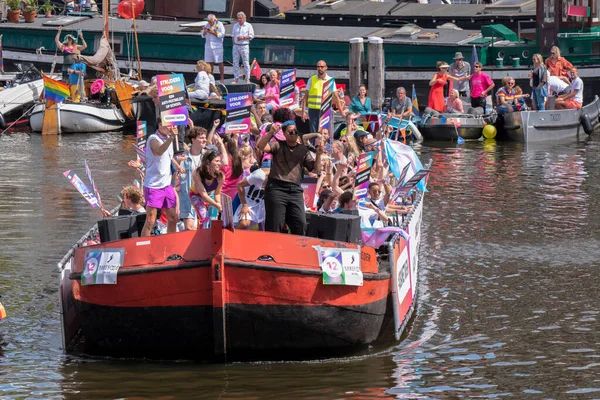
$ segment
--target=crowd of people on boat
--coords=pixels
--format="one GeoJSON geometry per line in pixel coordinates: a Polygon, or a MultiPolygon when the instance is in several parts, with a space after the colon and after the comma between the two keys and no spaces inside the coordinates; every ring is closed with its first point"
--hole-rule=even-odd
{"type": "MultiPolygon", "coordinates": [[[[508,75],[502,78],[502,86],[495,93],[495,105],[498,113],[527,110],[527,99],[531,97],[531,106],[533,110],[544,110],[550,107],[558,109],[576,109],[582,107],[583,99],[583,83],[578,74],[578,70],[570,62],[560,55],[560,49],[556,46],[552,46],[549,58],[544,61],[542,54],[534,54],[532,58],[533,67],[529,75],[531,90],[531,94],[524,93],[522,88],[515,85],[515,79],[508,75]]],[[[436,62],[436,71],[429,83],[430,89],[427,106],[431,110],[441,113],[465,113],[465,104],[470,105],[471,110],[480,109],[481,115],[491,111],[486,100],[495,88],[495,84],[489,75],[483,72],[483,65],[479,62],[475,62],[472,71],[470,63],[466,62],[461,52],[456,52],[452,66],[443,61],[436,62]],[[448,91],[448,98],[444,97],[444,90],[449,80],[453,82],[452,88],[448,91]]]]}
{"type": "MultiPolygon", "coordinates": [[[[319,124],[323,85],[329,78],[325,61],[317,62],[317,72],[308,81],[292,107],[279,107],[278,95],[269,97],[268,83],[275,81],[278,87],[279,71],[271,71],[263,82],[264,92],[256,91],[251,112],[251,127],[248,133],[226,133],[219,117],[208,128],[191,124],[185,130],[187,139],[178,153],[176,145],[182,132],[182,127],[163,125],[160,118],[156,118],[156,131],[147,138],[145,146],[145,164],[132,159],[128,164],[139,171],[142,177],[141,185],[146,221],[142,234],[149,235],[159,226],[166,232],[207,228],[224,213],[224,195],[232,200],[233,224],[240,229],[258,229],[302,235],[306,233],[306,212],[337,213],[353,210],[360,216],[362,226],[366,228],[384,227],[391,222],[390,216],[409,213],[411,207],[396,201],[391,201],[393,176],[384,149],[383,139],[394,135],[394,128],[387,126],[368,133],[359,112],[369,113],[372,103],[363,84],[354,98],[350,99],[340,90],[336,90],[334,112],[344,117],[347,127],[334,139],[331,126],[319,129],[319,124]],[[367,197],[358,201],[354,188],[360,154],[373,151],[374,159],[368,183],[367,197]],[[311,179],[315,188],[314,197],[306,193],[302,185],[311,179]],[[304,120],[310,131],[302,135],[296,125],[304,120]]],[[[399,88],[397,104],[389,115],[401,116],[411,112],[413,106],[404,88],[399,88]]],[[[158,96],[153,85],[146,92],[158,105],[158,96]]],[[[209,70],[201,70],[209,76],[209,70]]]]}

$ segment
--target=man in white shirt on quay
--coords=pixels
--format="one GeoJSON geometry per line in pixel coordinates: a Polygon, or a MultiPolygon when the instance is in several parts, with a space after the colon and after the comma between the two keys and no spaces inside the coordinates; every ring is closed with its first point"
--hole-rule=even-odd
{"type": "Polygon", "coordinates": [[[238,83],[240,76],[239,62],[241,57],[245,72],[246,83],[250,83],[249,43],[254,37],[254,33],[252,25],[246,21],[246,14],[238,11],[237,16],[238,23],[234,25],[232,33],[233,45],[233,51],[234,83],[238,83]]]}
{"type": "Polygon", "coordinates": [[[220,82],[224,84],[224,71],[223,48],[223,44],[225,33],[225,29],[222,23],[218,20],[214,14],[209,14],[207,18],[209,23],[204,26],[201,36],[206,39],[205,43],[204,60],[211,65],[211,73],[213,73],[214,63],[218,64],[220,75],[220,82]]]}

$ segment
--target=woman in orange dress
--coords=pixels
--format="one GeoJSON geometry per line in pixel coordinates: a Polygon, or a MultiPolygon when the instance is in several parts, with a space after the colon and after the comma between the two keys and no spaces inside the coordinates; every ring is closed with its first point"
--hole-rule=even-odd
{"type": "Polygon", "coordinates": [[[550,57],[546,58],[545,65],[551,76],[555,76],[560,78],[563,81],[570,84],[569,77],[569,71],[573,68],[573,64],[560,55],[560,49],[556,46],[552,46],[550,50],[550,57]]]}
{"type": "Polygon", "coordinates": [[[458,78],[452,76],[447,73],[450,67],[446,62],[438,61],[436,65],[438,72],[435,73],[428,85],[431,87],[428,100],[428,106],[429,108],[439,112],[445,112],[446,105],[444,95],[444,87],[448,79],[459,81],[469,80],[470,76],[466,76],[458,78]]]}

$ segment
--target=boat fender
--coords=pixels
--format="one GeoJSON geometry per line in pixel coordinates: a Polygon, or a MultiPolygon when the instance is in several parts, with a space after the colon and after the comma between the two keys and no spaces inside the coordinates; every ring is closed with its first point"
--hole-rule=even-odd
{"type": "Polygon", "coordinates": [[[586,134],[590,135],[592,134],[594,129],[589,117],[587,113],[582,113],[580,117],[580,122],[582,126],[584,131],[586,134]]]}
{"type": "Polygon", "coordinates": [[[0,129],[5,130],[7,126],[6,121],[2,113],[0,113],[0,129]]]}

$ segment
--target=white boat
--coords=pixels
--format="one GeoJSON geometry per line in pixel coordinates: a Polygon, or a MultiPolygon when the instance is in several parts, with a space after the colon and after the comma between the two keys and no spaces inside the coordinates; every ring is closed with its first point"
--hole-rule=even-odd
{"type": "MultiPolygon", "coordinates": [[[[122,131],[128,124],[128,120],[122,110],[113,105],[102,105],[90,103],[81,103],[63,102],[58,105],[57,112],[57,117],[59,132],[64,133],[94,133],[114,131],[122,131]]],[[[45,105],[43,102],[35,106],[30,115],[30,126],[34,132],[41,132],[43,124],[45,105]]]]}
{"type": "Polygon", "coordinates": [[[600,98],[596,95],[593,101],[580,109],[551,110],[537,111],[524,111],[507,113],[499,116],[497,126],[499,135],[514,141],[530,143],[555,141],[572,138],[576,138],[584,133],[589,135],[600,123],[599,119],[600,113],[600,98]]]}
{"type": "Polygon", "coordinates": [[[0,91],[0,129],[6,129],[7,123],[19,118],[23,114],[39,99],[44,87],[44,83],[40,72],[31,64],[15,64],[20,72],[10,75],[4,75],[0,76],[0,80],[5,81],[11,81],[11,87],[0,91]]]}

